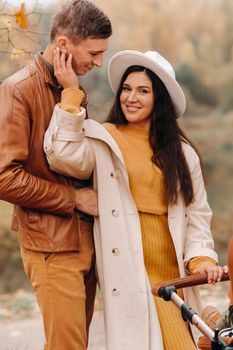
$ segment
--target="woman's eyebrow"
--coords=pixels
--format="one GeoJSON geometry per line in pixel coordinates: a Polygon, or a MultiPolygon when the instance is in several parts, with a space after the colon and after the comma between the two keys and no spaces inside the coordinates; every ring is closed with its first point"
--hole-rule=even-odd
{"type": "MultiPolygon", "coordinates": [[[[138,85],[140,86],[137,86],[137,88],[143,88],[152,89],[148,86],[142,85],[138,85]]],[[[132,86],[130,84],[124,83],[123,86],[132,86]]]]}

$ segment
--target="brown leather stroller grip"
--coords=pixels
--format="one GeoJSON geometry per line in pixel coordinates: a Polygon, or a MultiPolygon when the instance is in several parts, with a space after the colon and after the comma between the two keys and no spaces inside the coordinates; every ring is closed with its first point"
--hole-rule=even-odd
{"type": "MultiPolygon", "coordinates": [[[[206,273],[202,274],[192,275],[163,282],[153,285],[152,289],[152,293],[156,296],[160,296],[158,295],[158,291],[161,287],[168,286],[173,286],[177,289],[189,287],[206,284],[208,283],[208,275],[209,274],[206,273]]],[[[228,281],[229,279],[229,274],[227,273],[223,273],[221,280],[222,281],[228,281]]]]}

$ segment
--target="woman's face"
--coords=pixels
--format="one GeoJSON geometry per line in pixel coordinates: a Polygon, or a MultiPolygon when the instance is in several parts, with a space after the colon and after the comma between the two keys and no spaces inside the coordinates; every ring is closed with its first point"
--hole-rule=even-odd
{"type": "Polygon", "coordinates": [[[120,103],[122,111],[128,123],[137,127],[144,128],[148,129],[152,112],[154,105],[154,95],[153,90],[152,83],[149,77],[143,72],[131,72],[127,77],[123,84],[122,91],[120,95],[120,103]]]}

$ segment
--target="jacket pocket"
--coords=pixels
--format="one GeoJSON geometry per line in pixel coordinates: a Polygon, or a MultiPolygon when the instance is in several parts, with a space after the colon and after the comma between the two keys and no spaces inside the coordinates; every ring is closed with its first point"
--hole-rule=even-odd
{"type": "Polygon", "coordinates": [[[16,207],[16,212],[18,223],[18,228],[21,244],[26,248],[34,250],[47,252],[52,251],[79,251],[80,247],[80,231],[78,219],[74,214],[72,217],[66,217],[44,212],[40,212],[35,210],[22,207],[16,207]]]}

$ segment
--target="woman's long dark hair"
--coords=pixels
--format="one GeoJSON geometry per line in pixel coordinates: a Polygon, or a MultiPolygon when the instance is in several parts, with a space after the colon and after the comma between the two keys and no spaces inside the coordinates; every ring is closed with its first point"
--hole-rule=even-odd
{"type": "Polygon", "coordinates": [[[121,95],[123,85],[128,75],[133,72],[144,72],[148,76],[152,83],[154,95],[154,109],[150,120],[149,135],[149,143],[153,151],[152,162],[162,170],[164,177],[167,198],[169,204],[173,204],[177,203],[178,193],[178,183],[180,183],[180,187],[184,200],[186,206],[193,202],[194,198],[194,194],[191,176],[189,168],[182,149],[182,141],[189,143],[195,150],[195,148],[185,135],[183,131],[179,128],[176,117],[176,112],[170,96],[165,86],[158,76],[148,69],[141,66],[130,66],[125,72],[121,80],[120,85],[115,98],[114,103],[107,118],[107,122],[117,125],[128,123],[121,109],[120,102],[120,93],[121,95]]]}

